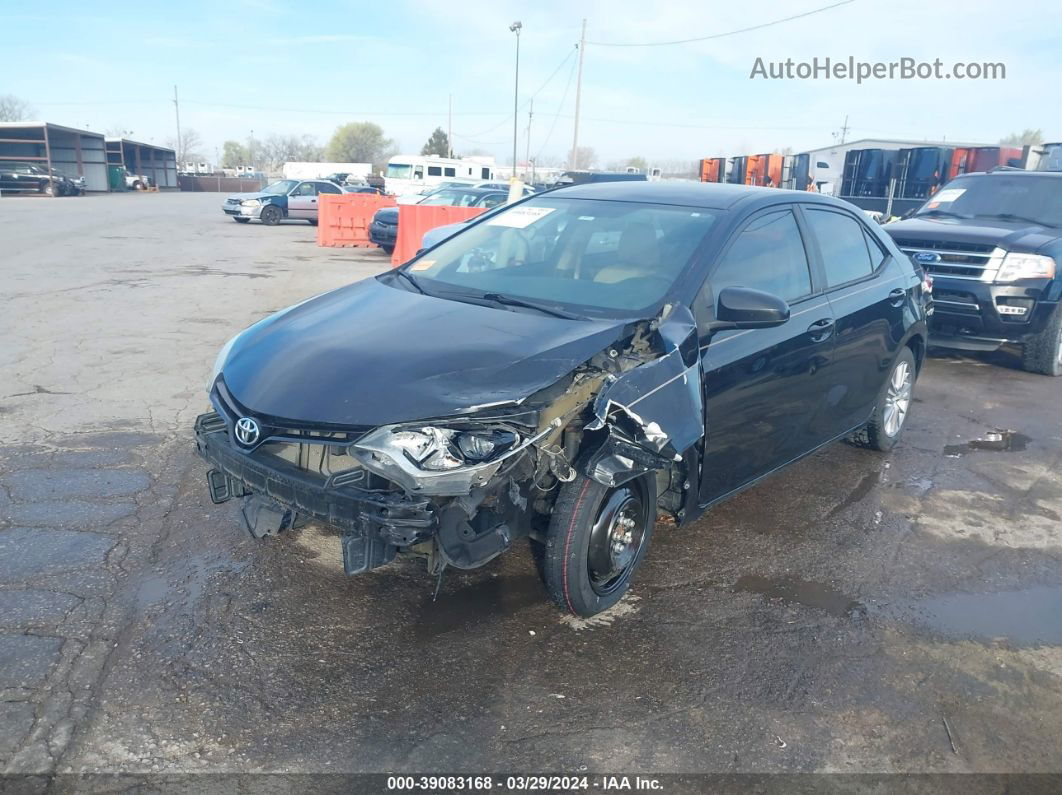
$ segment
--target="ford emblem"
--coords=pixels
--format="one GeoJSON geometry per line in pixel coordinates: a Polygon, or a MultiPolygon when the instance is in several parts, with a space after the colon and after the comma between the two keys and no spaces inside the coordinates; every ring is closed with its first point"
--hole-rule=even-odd
{"type": "Polygon", "coordinates": [[[917,262],[924,265],[939,263],[941,260],[941,256],[939,253],[928,251],[921,251],[913,254],[913,259],[917,262]]]}

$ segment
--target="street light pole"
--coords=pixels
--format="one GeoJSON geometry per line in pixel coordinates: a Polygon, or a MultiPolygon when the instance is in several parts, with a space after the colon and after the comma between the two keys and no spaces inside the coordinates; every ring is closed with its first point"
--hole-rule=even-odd
{"type": "Polygon", "coordinates": [[[513,140],[513,155],[512,178],[516,179],[517,159],[518,117],[519,64],[520,36],[522,24],[519,20],[510,25],[510,30],[516,34],[516,61],[515,70],[514,103],[513,140]]]}

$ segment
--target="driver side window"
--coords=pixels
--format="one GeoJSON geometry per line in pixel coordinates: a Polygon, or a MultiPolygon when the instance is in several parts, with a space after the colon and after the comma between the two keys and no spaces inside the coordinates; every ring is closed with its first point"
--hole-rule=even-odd
{"type": "Polygon", "coordinates": [[[756,289],[773,294],[789,302],[811,294],[812,286],[808,261],[802,237],[792,210],[786,209],[757,216],[737,234],[709,278],[712,290],[717,295],[722,288],[735,286],[756,289]]]}
{"type": "Polygon", "coordinates": [[[306,182],[299,184],[292,195],[301,197],[306,196],[316,196],[316,188],[314,184],[315,183],[306,182]]]}

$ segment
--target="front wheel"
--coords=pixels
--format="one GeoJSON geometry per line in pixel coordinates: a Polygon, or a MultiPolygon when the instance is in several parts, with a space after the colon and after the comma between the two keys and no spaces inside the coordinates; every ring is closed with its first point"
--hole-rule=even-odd
{"type": "Polygon", "coordinates": [[[880,394],[873,415],[865,428],[852,437],[851,441],[860,446],[885,451],[891,450],[899,439],[911,404],[916,371],[915,358],[910,348],[904,347],[898,354],[885,384],[880,394]]]}
{"type": "Polygon", "coordinates": [[[1025,370],[1052,376],[1062,376],[1062,304],[1058,304],[1055,309],[1044,330],[1034,339],[1023,346],[1023,366],[1025,370]]]}
{"type": "Polygon", "coordinates": [[[621,486],[610,488],[581,475],[562,485],[552,512],[542,564],[542,573],[550,596],[559,607],[581,617],[590,617],[611,607],[619,601],[628,590],[631,579],[647,552],[656,517],[656,479],[650,474],[635,479],[621,486]]]}
{"type": "Polygon", "coordinates": [[[248,223],[250,219],[246,217],[235,217],[232,219],[238,223],[248,223]]]}
{"type": "Polygon", "coordinates": [[[261,210],[260,217],[261,222],[266,225],[278,225],[282,217],[280,209],[273,205],[268,205],[261,210]]]}
{"type": "Polygon", "coordinates": [[[57,193],[55,184],[51,181],[43,182],[40,188],[40,192],[44,195],[54,197],[57,193]]]}

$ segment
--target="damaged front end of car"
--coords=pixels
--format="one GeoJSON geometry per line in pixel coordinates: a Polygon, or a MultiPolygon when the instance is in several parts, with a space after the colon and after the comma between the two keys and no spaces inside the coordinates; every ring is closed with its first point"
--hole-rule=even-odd
{"type": "Polygon", "coordinates": [[[466,570],[484,565],[523,537],[543,540],[559,484],[582,475],[611,488],[650,474],[657,478],[658,509],[681,521],[689,511],[697,447],[705,431],[697,327],[686,306],[666,306],[656,318],[623,325],[614,343],[585,361],[572,362],[572,370],[549,386],[520,399],[473,405],[447,417],[369,427],[323,425],[314,427],[258,413],[232,396],[221,373],[210,390],[214,411],[196,418],[197,452],[212,465],[207,479],[213,502],[243,499],[242,515],[248,530],[258,538],[293,528],[301,518],[320,521],[341,529],[345,572],[356,575],[388,563],[400,552],[425,556],[432,574],[448,566],[466,570]]]}

